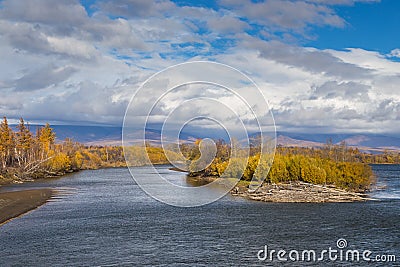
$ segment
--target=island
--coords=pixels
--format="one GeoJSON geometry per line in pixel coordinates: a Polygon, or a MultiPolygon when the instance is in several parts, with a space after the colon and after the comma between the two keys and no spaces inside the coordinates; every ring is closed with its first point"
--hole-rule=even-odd
{"type": "MultiPolygon", "coordinates": [[[[296,147],[289,147],[277,146],[274,155],[262,155],[259,148],[252,146],[248,157],[239,157],[233,158],[229,155],[232,148],[221,140],[217,143],[217,151],[215,159],[203,170],[197,171],[196,167],[201,159],[198,142],[185,150],[190,161],[189,168],[196,171],[189,171],[188,176],[200,180],[209,181],[229,179],[236,181],[240,179],[239,183],[231,190],[231,194],[253,200],[269,202],[311,202],[315,203],[330,202],[351,202],[372,200],[368,195],[376,183],[376,178],[369,164],[381,159],[383,155],[373,155],[361,152],[357,148],[349,147],[344,143],[334,144],[328,141],[324,147],[318,148],[296,147]],[[259,169],[264,170],[259,173],[259,169]],[[231,167],[227,168],[230,163],[231,167]]],[[[239,155],[246,153],[235,153],[239,155]]]]}

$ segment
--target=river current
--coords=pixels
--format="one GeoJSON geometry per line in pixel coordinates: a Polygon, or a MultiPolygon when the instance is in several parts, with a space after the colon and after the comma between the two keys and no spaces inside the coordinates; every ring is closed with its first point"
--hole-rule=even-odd
{"type": "MultiPolygon", "coordinates": [[[[273,265],[306,266],[400,266],[400,165],[374,165],[373,168],[378,177],[379,189],[370,194],[378,200],[359,203],[265,203],[245,200],[238,197],[227,196],[209,205],[193,208],[178,208],[156,201],[144,193],[131,177],[127,169],[107,169],[79,172],[60,178],[4,187],[0,191],[18,190],[45,187],[59,189],[64,193],[58,198],[25,215],[0,226],[0,266],[269,266],[273,265]],[[334,249],[339,250],[339,239],[346,242],[342,250],[372,251],[370,258],[376,261],[376,256],[396,256],[396,262],[376,262],[354,261],[324,258],[320,261],[298,261],[287,258],[289,251],[315,250],[319,257],[322,250],[334,249]],[[269,254],[271,250],[286,250],[286,261],[278,260],[276,254],[264,260],[266,246],[269,254]]],[[[176,183],[185,185],[187,181],[184,173],[170,171],[167,166],[158,166],[159,171],[176,183]]],[[[153,170],[142,166],[139,171],[147,174],[153,170]]]]}

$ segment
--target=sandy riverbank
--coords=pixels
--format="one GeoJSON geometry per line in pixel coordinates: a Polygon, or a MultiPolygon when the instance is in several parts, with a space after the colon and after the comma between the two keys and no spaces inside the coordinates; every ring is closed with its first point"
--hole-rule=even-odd
{"type": "Polygon", "coordinates": [[[46,203],[51,197],[55,195],[55,191],[51,189],[34,189],[30,190],[27,190],[11,192],[6,192],[0,193],[0,224],[2,224],[13,218],[17,217],[46,203]]]}

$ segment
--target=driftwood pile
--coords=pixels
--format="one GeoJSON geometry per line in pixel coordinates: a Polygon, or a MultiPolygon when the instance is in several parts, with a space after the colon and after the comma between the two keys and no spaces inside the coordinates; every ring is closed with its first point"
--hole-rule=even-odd
{"type": "Polygon", "coordinates": [[[255,190],[251,190],[245,187],[237,187],[232,190],[230,194],[243,197],[253,200],[268,202],[278,202],[287,203],[291,202],[306,203],[339,202],[354,202],[372,200],[366,193],[357,193],[339,189],[332,186],[327,186],[317,185],[301,182],[291,182],[293,183],[265,184],[255,190]]]}

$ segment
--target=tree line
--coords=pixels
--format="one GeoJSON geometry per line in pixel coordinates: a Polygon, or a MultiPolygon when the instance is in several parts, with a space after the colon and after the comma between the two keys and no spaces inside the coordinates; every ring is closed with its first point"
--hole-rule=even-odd
{"type": "Polygon", "coordinates": [[[283,147],[278,145],[272,162],[272,155],[261,158],[259,142],[255,141],[250,145],[250,149],[241,148],[239,143],[234,140],[231,145],[222,140],[216,140],[216,155],[212,162],[203,170],[199,172],[195,165],[202,164],[198,160],[201,155],[199,147],[201,142],[200,138],[195,143],[184,143],[164,149],[158,146],[148,143],[143,147],[137,146],[125,147],[125,154],[122,146],[86,146],[68,138],[62,141],[56,141],[56,134],[48,123],[44,126],[36,128],[35,134],[31,131],[30,126],[21,118],[15,129],[9,126],[6,116],[0,123],[0,183],[6,181],[42,178],[62,175],[66,173],[87,169],[94,169],[106,167],[126,167],[125,155],[130,166],[140,166],[148,164],[168,164],[172,161],[187,162],[190,171],[189,175],[198,176],[233,177],[248,181],[254,176],[271,183],[294,181],[302,181],[320,184],[332,184],[342,188],[346,188],[354,190],[365,190],[373,181],[373,175],[369,163],[395,163],[400,164],[400,153],[386,152],[379,154],[372,154],[361,152],[358,148],[349,147],[343,142],[337,145],[329,141],[321,148],[283,147]],[[237,147],[234,154],[231,147],[237,147]],[[227,168],[229,164],[233,167],[227,168]],[[270,169],[269,173],[264,171],[270,169]]]}
{"type": "MultiPolygon", "coordinates": [[[[357,148],[347,147],[345,143],[334,145],[329,141],[323,148],[312,148],[286,147],[278,146],[274,155],[265,155],[261,156],[260,147],[250,145],[250,154],[245,153],[246,148],[242,148],[243,152],[236,152],[238,156],[230,158],[231,150],[231,146],[220,140],[216,142],[217,151],[216,156],[212,162],[203,171],[191,171],[189,175],[194,176],[200,176],[231,177],[249,181],[254,177],[261,179],[268,183],[274,183],[296,181],[301,181],[315,184],[332,185],[341,188],[357,191],[365,191],[373,184],[375,178],[369,163],[395,163],[393,159],[397,159],[398,154],[390,156],[386,154],[374,155],[360,152],[357,148]],[[241,158],[241,154],[246,156],[241,158]]],[[[196,170],[195,166],[200,158],[199,141],[191,145],[185,145],[184,150],[189,163],[189,169],[196,170]]]]}
{"type": "MultiPolygon", "coordinates": [[[[45,126],[37,127],[35,133],[31,130],[29,125],[21,118],[14,130],[9,124],[7,118],[4,117],[0,124],[0,184],[15,181],[21,181],[42,178],[60,176],[64,174],[86,169],[93,169],[113,167],[126,167],[125,154],[122,146],[87,146],[68,138],[62,141],[56,140],[56,134],[47,122],[45,126]]],[[[133,166],[141,166],[146,164],[150,161],[153,164],[168,164],[170,159],[174,160],[178,157],[176,153],[171,151],[164,152],[163,148],[148,144],[145,148],[146,153],[142,153],[143,149],[138,146],[134,146],[126,148],[129,155],[133,155],[133,159],[129,160],[129,164],[133,166]]]]}
{"type": "Polygon", "coordinates": [[[9,124],[5,116],[0,124],[0,183],[22,180],[59,176],[67,173],[85,169],[94,169],[104,167],[117,167],[126,166],[122,147],[99,147],[85,146],[68,138],[61,142],[56,142],[56,135],[54,131],[48,123],[44,126],[36,128],[36,133],[32,132],[29,125],[21,118],[18,125],[13,129],[9,124]]]}

